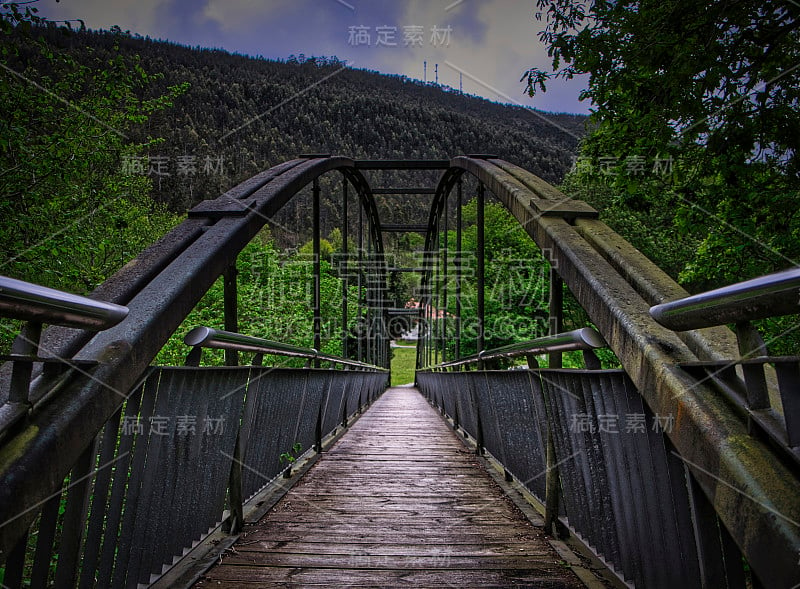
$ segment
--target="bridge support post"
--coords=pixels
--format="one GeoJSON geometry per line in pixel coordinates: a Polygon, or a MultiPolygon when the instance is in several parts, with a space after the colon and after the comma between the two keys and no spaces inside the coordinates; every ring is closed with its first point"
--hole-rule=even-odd
{"type": "MultiPolygon", "coordinates": [[[[33,366],[33,362],[26,360],[17,360],[13,364],[9,397],[9,403],[28,403],[28,398],[33,366]]],[[[12,354],[23,356],[36,356],[38,353],[43,324],[36,322],[28,322],[12,344],[12,354]]]]}
{"type": "Polygon", "coordinates": [[[224,530],[233,535],[239,534],[242,530],[244,517],[243,512],[243,505],[244,501],[242,485],[242,449],[241,430],[237,436],[234,451],[229,478],[229,493],[230,514],[228,519],[223,526],[224,530]]]}
{"type": "MultiPolygon", "coordinates": [[[[312,214],[313,236],[313,270],[314,280],[313,303],[313,333],[314,349],[321,350],[321,297],[320,293],[321,271],[320,257],[321,253],[320,248],[320,186],[318,178],[314,178],[312,189],[312,214]]],[[[315,359],[312,365],[316,368],[320,368],[320,361],[315,359]]]]}
{"type": "MultiPolygon", "coordinates": [[[[745,363],[741,365],[746,385],[747,402],[750,408],[756,410],[762,410],[770,407],[770,403],[767,384],[763,366],[745,363]]],[[[767,347],[756,328],[748,321],[742,321],[735,324],[735,331],[740,355],[742,359],[768,355],[767,347]]],[[[748,428],[752,434],[753,427],[752,418],[748,418],[748,428]]]]}
{"type": "MultiPolygon", "coordinates": [[[[478,321],[477,352],[485,351],[485,185],[481,182],[478,187],[477,202],[477,317],[478,321]]],[[[482,361],[479,365],[479,369],[483,369],[482,361]]]]}
{"type": "Polygon", "coordinates": [[[558,516],[559,504],[559,492],[560,490],[558,466],[551,424],[548,422],[547,426],[546,455],[545,501],[545,517],[544,528],[546,533],[552,536],[559,536],[558,516]]]}
{"type": "Polygon", "coordinates": [[[457,184],[456,237],[456,256],[454,261],[456,274],[455,281],[455,303],[456,307],[455,342],[454,358],[461,358],[461,287],[462,269],[461,265],[462,261],[462,211],[463,189],[463,180],[459,177],[457,184]]]}
{"type": "MultiPolygon", "coordinates": [[[[364,298],[363,293],[364,280],[363,273],[364,264],[363,249],[363,207],[358,206],[358,249],[357,272],[358,304],[358,317],[359,325],[361,325],[362,319],[364,298]]],[[[363,340],[361,329],[359,329],[357,341],[357,358],[360,362],[365,360],[362,340],[363,340]]]]}
{"type": "MultiPolygon", "coordinates": [[[[560,334],[563,330],[563,280],[556,270],[557,264],[557,260],[550,260],[551,265],[549,273],[549,324],[548,335],[560,334]]],[[[562,352],[551,352],[549,355],[549,368],[562,368],[562,352]]]]}
{"type": "MultiPolygon", "coordinates": [[[[223,274],[224,294],[224,315],[225,331],[238,332],[238,298],[237,279],[238,271],[234,263],[225,270],[223,274]]],[[[225,362],[226,366],[238,366],[238,351],[227,349],[225,351],[225,362]]]]}
{"type": "Polygon", "coordinates": [[[439,331],[437,321],[438,315],[441,311],[440,296],[440,275],[439,271],[440,263],[441,234],[439,225],[437,219],[436,236],[434,243],[434,252],[432,252],[432,256],[434,267],[434,278],[432,284],[432,290],[431,299],[432,303],[431,316],[431,333],[430,338],[433,349],[433,364],[439,364],[439,331]]]}
{"type": "Polygon", "coordinates": [[[342,178],[342,225],[341,229],[342,243],[342,258],[340,275],[342,282],[342,357],[348,357],[348,331],[347,327],[348,323],[348,280],[349,270],[348,247],[348,183],[346,177],[342,178]]]}
{"type": "Polygon", "coordinates": [[[448,214],[449,212],[448,201],[449,194],[445,196],[443,214],[444,218],[443,227],[443,236],[442,263],[443,271],[442,294],[442,300],[441,311],[442,315],[441,336],[441,344],[442,350],[441,357],[443,363],[447,361],[446,345],[447,339],[447,319],[448,297],[448,281],[449,277],[448,268],[448,230],[449,226],[448,221],[448,214]]]}

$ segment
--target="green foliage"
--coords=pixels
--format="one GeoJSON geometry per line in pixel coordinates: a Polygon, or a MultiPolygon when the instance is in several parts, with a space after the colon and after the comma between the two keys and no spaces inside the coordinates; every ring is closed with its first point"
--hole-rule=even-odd
{"type": "MultiPolygon", "coordinates": [[[[320,254],[321,258],[330,258],[334,251],[334,247],[330,241],[326,239],[320,239],[320,254]]],[[[299,253],[308,256],[313,256],[313,242],[309,241],[300,248],[299,253]]],[[[341,236],[340,239],[340,245],[341,243],[341,236]]]]}
{"type": "MultiPolygon", "coordinates": [[[[245,247],[239,256],[237,264],[238,275],[237,282],[239,332],[266,339],[309,348],[313,347],[313,256],[294,252],[283,253],[278,250],[269,234],[264,232],[245,247]]],[[[222,279],[219,279],[184,321],[156,358],[155,363],[163,365],[182,365],[189,350],[183,342],[183,336],[196,326],[224,329],[224,292],[222,279]]],[[[322,352],[342,356],[342,328],[341,324],[342,282],[329,261],[322,258],[320,284],[322,327],[322,352]]],[[[358,288],[351,285],[348,291],[348,328],[353,328],[358,320],[358,288]]],[[[219,350],[204,350],[203,365],[224,365],[224,354],[219,350]]],[[[303,366],[304,360],[281,357],[267,358],[265,362],[279,366],[303,366]]]]}
{"type": "Polygon", "coordinates": [[[548,22],[542,37],[553,59],[553,74],[534,68],[525,74],[529,92],[544,90],[547,80],[554,76],[567,77],[588,72],[589,82],[583,96],[593,102],[592,131],[581,147],[589,165],[578,175],[581,182],[602,185],[621,202],[616,219],[627,237],[636,236],[635,225],[659,224],[661,228],[646,237],[657,241],[648,249],[669,252],[669,269],[691,288],[705,288],[784,268],[800,257],[800,210],[797,205],[800,188],[800,165],[796,156],[800,141],[800,55],[799,8],[791,3],[778,4],[747,0],[740,2],[688,3],[672,0],[657,3],[562,0],[538,0],[539,16],[548,22]],[[675,234],[687,242],[682,251],[683,263],[676,267],[675,234]],[[652,170],[657,161],[668,161],[670,170],[652,170]],[[624,208],[635,220],[622,218],[624,208]],[[651,208],[661,208],[652,219],[651,208]]]}
{"type": "MultiPolygon", "coordinates": [[[[35,15],[35,7],[28,6],[23,13],[14,3],[0,9],[0,36],[2,40],[0,90],[0,247],[5,254],[0,269],[1,274],[72,292],[86,294],[176,223],[176,216],[151,200],[149,178],[120,173],[121,159],[158,143],[150,137],[136,143],[130,136],[155,113],[169,107],[186,86],[171,87],[151,98],[144,98],[158,78],[146,73],[135,56],[85,54],[79,60],[52,44],[41,34],[68,39],[72,33],[61,27],[36,28],[46,23],[35,15]]],[[[13,331],[5,321],[0,339],[6,347],[13,331]]]]}
{"type": "Polygon", "coordinates": [[[586,201],[601,212],[601,218],[610,227],[623,236],[635,247],[671,276],[676,279],[699,247],[702,236],[693,234],[678,234],[675,225],[675,214],[679,204],[674,196],[667,192],[644,208],[637,209],[632,207],[626,194],[604,182],[587,181],[577,173],[567,175],[561,189],[572,198],[586,201]]]}
{"type": "Polygon", "coordinates": [[[300,455],[302,451],[302,444],[296,442],[289,451],[281,453],[279,459],[281,464],[285,463],[291,465],[295,462],[300,455]]]}
{"type": "Polygon", "coordinates": [[[391,372],[391,386],[413,383],[415,379],[416,348],[410,348],[397,347],[392,349],[391,372]]]}

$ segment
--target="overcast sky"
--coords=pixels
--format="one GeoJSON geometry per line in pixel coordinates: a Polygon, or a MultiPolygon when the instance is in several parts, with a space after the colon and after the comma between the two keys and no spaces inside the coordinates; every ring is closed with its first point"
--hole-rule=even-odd
{"type": "Polygon", "coordinates": [[[38,4],[41,15],[51,19],[83,19],[89,28],[98,29],[118,25],[124,30],[192,46],[215,47],[245,54],[284,59],[293,54],[337,56],[352,66],[423,79],[423,62],[427,60],[427,81],[434,81],[437,63],[439,83],[458,88],[462,74],[464,92],[483,96],[492,100],[524,104],[548,111],[587,113],[589,105],[577,98],[586,80],[549,83],[547,93],[531,98],[526,95],[520,77],[529,66],[549,67],[550,61],[536,35],[543,25],[534,18],[535,0],[60,0],[41,0],[38,4]]]}

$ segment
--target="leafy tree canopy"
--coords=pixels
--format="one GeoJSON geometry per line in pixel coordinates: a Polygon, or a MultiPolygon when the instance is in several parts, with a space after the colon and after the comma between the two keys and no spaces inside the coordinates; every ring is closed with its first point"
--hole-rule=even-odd
{"type": "Polygon", "coordinates": [[[800,223],[799,216],[800,164],[797,158],[800,134],[800,6],[791,2],[762,2],[758,0],[712,0],[707,2],[576,0],[539,0],[537,17],[547,23],[541,37],[552,58],[553,71],[532,68],[522,77],[530,94],[544,90],[550,78],[589,74],[588,86],[581,95],[594,103],[592,132],[582,144],[582,154],[590,163],[577,173],[583,180],[610,185],[621,205],[630,210],[647,211],[655,201],[666,201],[674,212],[671,219],[692,246],[681,269],[681,279],[699,288],[784,268],[800,260],[800,223]],[[653,170],[654,162],[669,162],[669,170],[653,170]]]}

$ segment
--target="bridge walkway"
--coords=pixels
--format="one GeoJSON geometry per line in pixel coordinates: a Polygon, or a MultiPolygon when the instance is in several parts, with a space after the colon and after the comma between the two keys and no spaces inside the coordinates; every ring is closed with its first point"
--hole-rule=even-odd
{"type": "Polygon", "coordinates": [[[388,390],[261,521],[249,526],[226,556],[197,583],[196,587],[232,588],[277,585],[475,587],[498,586],[585,587],[539,530],[520,511],[416,389],[399,387],[388,390]]]}

